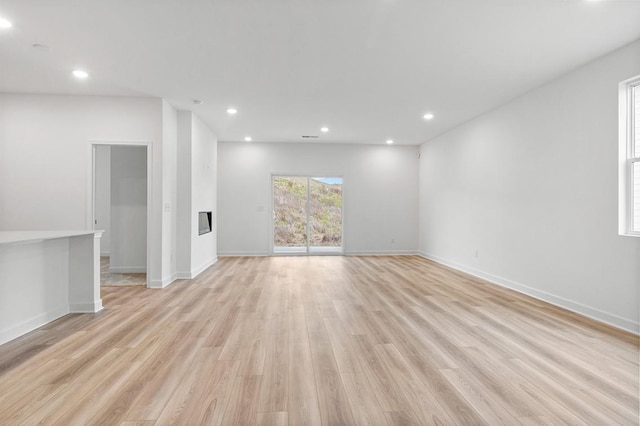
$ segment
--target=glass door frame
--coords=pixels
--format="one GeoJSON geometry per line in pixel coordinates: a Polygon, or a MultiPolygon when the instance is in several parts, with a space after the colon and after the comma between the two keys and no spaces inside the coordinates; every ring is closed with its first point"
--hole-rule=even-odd
{"type": "Polygon", "coordinates": [[[270,211],[269,244],[271,256],[305,256],[344,255],[345,237],[344,227],[345,209],[344,205],[345,195],[344,185],[345,181],[343,174],[328,173],[326,174],[307,174],[285,173],[271,173],[269,182],[270,186],[270,211]],[[307,242],[304,252],[299,251],[285,252],[283,251],[279,252],[275,250],[274,231],[275,227],[274,200],[274,178],[279,177],[302,178],[308,179],[307,184],[306,211],[306,229],[307,242]],[[342,179],[341,198],[342,196],[341,211],[341,245],[339,251],[319,251],[317,252],[311,251],[309,226],[310,180],[313,178],[338,178],[342,179]]]}

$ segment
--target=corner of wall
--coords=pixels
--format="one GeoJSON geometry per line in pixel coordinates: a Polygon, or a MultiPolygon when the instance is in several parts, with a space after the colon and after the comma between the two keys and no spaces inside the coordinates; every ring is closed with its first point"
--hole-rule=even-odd
{"type": "Polygon", "coordinates": [[[151,280],[149,283],[149,288],[158,289],[166,288],[170,285],[178,278],[176,273],[174,273],[160,280],[151,280]]]}
{"type": "Polygon", "coordinates": [[[638,242],[618,236],[618,127],[619,82],[638,74],[640,64],[639,41],[610,53],[520,96],[453,129],[421,145],[419,211],[419,249],[422,255],[444,264],[564,308],[635,333],[639,332],[638,279],[640,268],[638,242]]]}
{"type": "Polygon", "coordinates": [[[176,210],[177,206],[177,183],[178,119],[177,110],[164,99],[162,101],[162,207],[163,211],[162,222],[162,276],[175,276],[176,272],[177,214],[176,210]]]}

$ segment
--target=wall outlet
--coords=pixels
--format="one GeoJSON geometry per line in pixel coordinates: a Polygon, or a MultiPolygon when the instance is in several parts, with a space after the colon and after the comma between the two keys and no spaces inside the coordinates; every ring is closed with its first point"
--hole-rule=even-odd
{"type": "Polygon", "coordinates": [[[475,258],[479,258],[479,250],[477,249],[476,248],[474,256],[475,258]]]}
{"type": "Polygon", "coordinates": [[[395,238],[392,238],[391,241],[392,244],[395,243],[395,238]]]}

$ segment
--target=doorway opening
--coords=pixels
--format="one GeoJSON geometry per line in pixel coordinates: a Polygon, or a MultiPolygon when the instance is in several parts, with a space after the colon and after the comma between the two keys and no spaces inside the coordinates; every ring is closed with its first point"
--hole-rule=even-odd
{"type": "Polygon", "coordinates": [[[274,254],[302,255],[307,254],[341,254],[343,250],[343,177],[283,176],[272,176],[273,212],[273,236],[272,245],[274,254]]]}
{"type": "Polygon", "coordinates": [[[92,193],[92,222],[94,230],[104,230],[100,243],[100,286],[149,286],[148,270],[149,176],[149,147],[144,145],[105,144],[92,144],[92,174],[93,178],[92,193]]]}

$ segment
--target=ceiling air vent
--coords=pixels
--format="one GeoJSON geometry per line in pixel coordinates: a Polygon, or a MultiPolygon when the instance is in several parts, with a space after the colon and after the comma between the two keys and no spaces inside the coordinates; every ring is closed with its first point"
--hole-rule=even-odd
{"type": "Polygon", "coordinates": [[[302,138],[317,138],[320,136],[314,135],[303,135],[302,138]]]}

